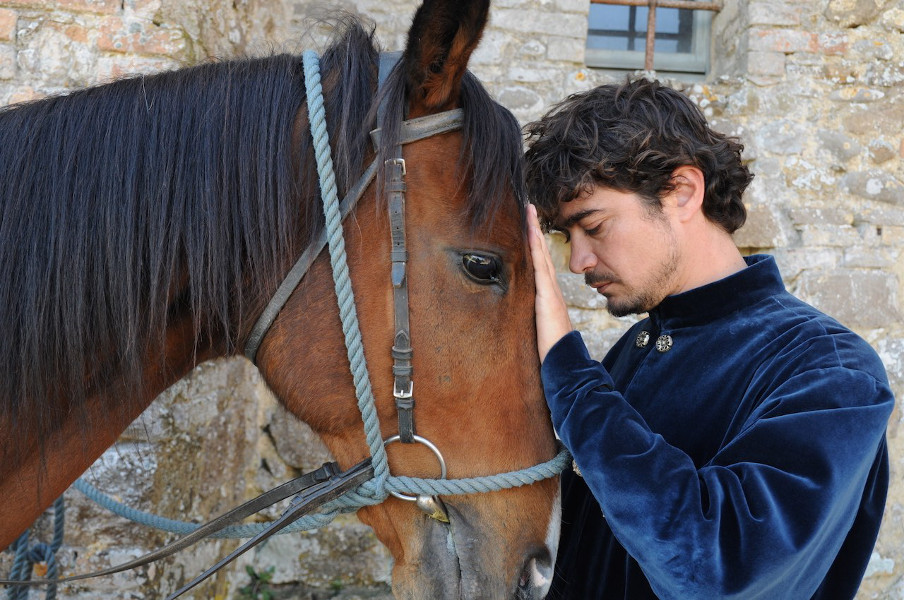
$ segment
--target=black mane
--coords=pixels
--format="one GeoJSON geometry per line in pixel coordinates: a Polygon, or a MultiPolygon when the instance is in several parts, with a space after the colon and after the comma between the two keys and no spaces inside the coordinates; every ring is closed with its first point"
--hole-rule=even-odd
{"type": "MultiPolygon", "coordinates": [[[[84,403],[86,386],[101,389],[124,380],[123,392],[139,380],[143,358],[163,350],[163,335],[175,306],[190,307],[200,335],[215,332],[225,337],[231,353],[255,319],[264,299],[243,297],[237,291],[250,288],[269,295],[320,223],[319,191],[304,114],[304,83],[300,56],[279,55],[266,58],[231,60],[122,81],[0,110],[0,388],[0,422],[12,424],[0,443],[28,447],[84,403]]],[[[367,134],[374,127],[373,91],[377,53],[372,32],[349,20],[321,59],[328,123],[340,195],[354,183],[369,152],[367,134]]],[[[472,171],[470,211],[473,224],[484,222],[512,198],[503,191],[513,188],[521,211],[521,134],[513,116],[494,102],[471,74],[466,76],[461,99],[466,113],[464,162],[472,171]]],[[[386,92],[402,103],[405,87],[399,81],[386,92]]]]}

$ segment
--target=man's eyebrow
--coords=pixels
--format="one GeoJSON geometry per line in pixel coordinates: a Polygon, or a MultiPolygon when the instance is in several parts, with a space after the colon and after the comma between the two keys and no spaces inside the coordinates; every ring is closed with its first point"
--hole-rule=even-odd
{"type": "Polygon", "coordinates": [[[596,207],[595,209],[588,209],[575,213],[563,221],[558,221],[553,224],[557,229],[566,230],[570,228],[585,218],[594,214],[605,211],[596,207]]]}

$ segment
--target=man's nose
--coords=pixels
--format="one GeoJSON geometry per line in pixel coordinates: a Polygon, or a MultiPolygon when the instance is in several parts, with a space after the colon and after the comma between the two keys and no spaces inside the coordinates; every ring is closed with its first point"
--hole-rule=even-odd
{"type": "Polygon", "coordinates": [[[569,244],[570,251],[569,268],[573,273],[582,274],[592,270],[597,265],[597,258],[590,245],[578,235],[572,237],[569,244]]]}

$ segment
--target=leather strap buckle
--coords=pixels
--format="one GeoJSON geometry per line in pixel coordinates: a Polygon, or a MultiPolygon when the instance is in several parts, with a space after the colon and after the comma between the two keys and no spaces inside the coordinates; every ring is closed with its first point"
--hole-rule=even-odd
{"type": "Polygon", "coordinates": [[[385,165],[390,166],[401,166],[401,175],[403,176],[407,175],[407,171],[406,166],[405,159],[400,157],[396,157],[385,160],[385,165]]]}
{"type": "Polygon", "coordinates": [[[413,397],[413,381],[408,381],[407,390],[399,389],[399,383],[397,380],[394,384],[393,396],[397,399],[407,399],[413,397]]]}

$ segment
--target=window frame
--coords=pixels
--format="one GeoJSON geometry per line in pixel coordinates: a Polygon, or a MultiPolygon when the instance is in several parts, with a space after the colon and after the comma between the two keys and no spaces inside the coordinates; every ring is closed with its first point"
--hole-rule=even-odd
{"type": "MultiPolygon", "coordinates": [[[[643,69],[649,71],[655,70],[669,72],[683,72],[695,74],[704,74],[709,70],[712,14],[722,9],[721,1],[685,0],[590,0],[591,4],[644,7],[648,8],[645,51],[610,50],[587,47],[585,42],[585,64],[592,68],[631,70],[643,69]],[[655,47],[655,37],[656,11],[658,7],[665,8],[690,9],[694,11],[693,32],[691,44],[694,51],[689,53],[660,52],[654,55],[655,47]]],[[[591,39],[588,22],[587,40],[591,39]]]]}

